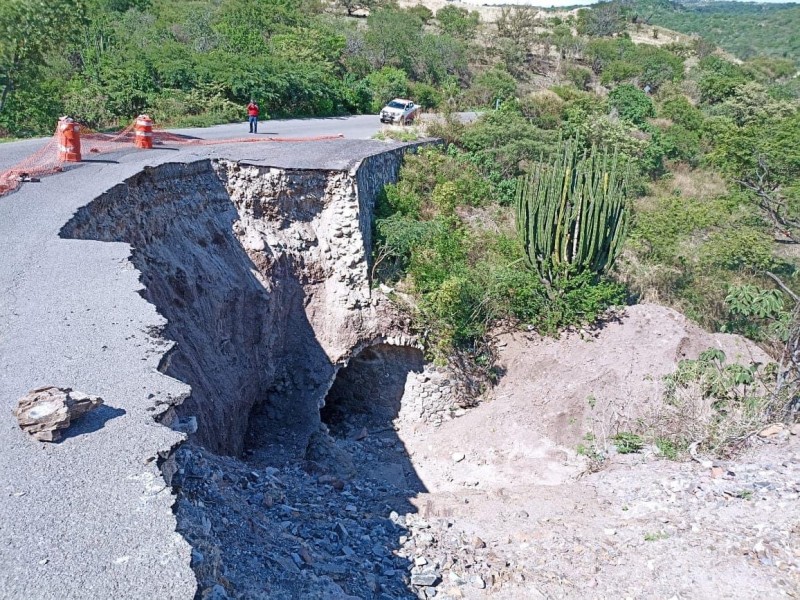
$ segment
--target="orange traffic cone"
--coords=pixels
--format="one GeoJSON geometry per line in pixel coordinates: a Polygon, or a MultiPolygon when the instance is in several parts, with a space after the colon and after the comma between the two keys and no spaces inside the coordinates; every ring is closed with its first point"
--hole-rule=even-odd
{"type": "Polygon", "coordinates": [[[153,145],[153,134],[152,130],[153,126],[153,121],[148,115],[144,114],[138,116],[135,123],[135,145],[137,148],[148,149],[152,149],[153,145]]]}
{"type": "Polygon", "coordinates": [[[58,156],[59,161],[66,162],[81,162],[80,133],[80,125],[74,121],[69,117],[65,116],[60,118],[57,126],[59,151],[58,156]]]}

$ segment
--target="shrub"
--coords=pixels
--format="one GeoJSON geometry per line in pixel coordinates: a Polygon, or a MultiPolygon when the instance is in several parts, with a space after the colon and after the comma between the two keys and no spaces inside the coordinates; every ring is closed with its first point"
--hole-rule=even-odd
{"type": "Polygon", "coordinates": [[[516,94],[517,83],[513,76],[503,69],[497,68],[493,68],[478,75],[473,82],[472,87],[468,90],[467,95],[476,106],[494,106],[497,100],[502,101],[508,100],[514,98],[516,94]]]}
{"type": "Polygon", "coordinates": [[[703,113],[693,105],[685,96],[681,95],[665,100],[660,109],[659,116],[670,119],[675,123],[693,132],[699,132],[703,124],[703,113]]]}
{"type": "Polygon", "coordinates": [[[531,120],[534,125],[543,129],[555,129],[560,125],[564,110],[565,103],[558,95],[551,91],[547,90],[532,94],[521,101],[519,105],[521,113],[526,117],[531,120]]]}
{"type": "Polygon", "coordinates": [[[628,84],[623,84],[612,90],[609,95],[609,104],[618,111],[620,117],[638,125],[643,124],[647,118],[655,116],[655,110],[652,101],[644,92],[632,85],[628,84]]]}
{"type": "Polygon", "coordinates": [[[565,74],[568,80],[580,90],[586,90],[591,82],[592,74],[590,70],[584,67],[576,66],[571,66],[566,69],[565,74]]]}
{"type": "Polygon", "coordinates": [[[411,95],[415,102],[424,108],[429,109],[435,108],[442,102],[442,94],[433,86],[423,82],[416,82],[411,85],[411,95]]]}
{"type": "Polygon", "coordinates": [[[700,152],[700,138],[699,134],[680,125],[673,125],[665,130],[662,134],[660,142],[666,157],[672,159],[688,161],[693,164],[697,164],[700,152]]]}
{"type": "Polygon", "coordinates": [[[385,67],[368,75],[366,79],[371,93],[372,99],[370,106],[371,111],[377,113],[387,102],[396,97],[404,97],[408,95],[409,89],[409,83],[408,78],[405,72],[399,69],[392,67],[385,67]]]}

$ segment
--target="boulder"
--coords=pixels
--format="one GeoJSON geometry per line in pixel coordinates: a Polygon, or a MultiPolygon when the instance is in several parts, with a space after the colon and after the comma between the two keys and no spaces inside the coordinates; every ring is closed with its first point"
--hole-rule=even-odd
{"type": "Polygon", "coordinates": [[[67,429],[74,420],[101,405],[103,401],[100,397],[74,391],[70,388],[62,388],[51,386],[47,386],[32,390],[20,399],[17,406],[13,411],[13,415],[17,418],[20,428],[39,441],[55,442],[61,438],[61,431],[67,429]]]}

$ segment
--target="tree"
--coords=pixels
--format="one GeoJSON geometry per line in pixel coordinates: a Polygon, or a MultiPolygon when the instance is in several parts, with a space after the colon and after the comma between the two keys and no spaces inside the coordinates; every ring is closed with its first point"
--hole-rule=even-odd
{"type": "Polygon", "coordinates": [[[413,57],[417,54],[421,41],[423,24],[417,15],[402,10],[392,9],[383,9],[371,13],[368,19],[368,28],[364,39],[368,58],[374,69],[379,69],[385,66],[400,67],[408,73],[413,71],[413,57]]]}
{"type": "Polygon", "coordinates": [[[642,91],[630,84],[623,84],[611,91],[609,95],[609,102],[611,106],[617,110],[620,117],[635,124],[640,125],[645,123],[646,118],[655,116],[655,112],[653,104],[649,97],[642,91]]]}
{"type": "Polygon", "coordinates": [[[408,79],[405,72],[399,69],[391,67],[385,67],[370,74],[367,78],[368,86],[372,95],[372,102],[371,106],[372,112],[376,113],[391,99],[397,97],[404,97],[408,94],[409,84],[408,79]]]}
{"type": "Polygon", "coordinates": [[[800,188],[798,181],[800,165],[800,111],[788,117],[772,117],[740,127],[733,125],[717,130],[716,147],[710,158],[743,188],[753,194],[766,218],[783,236],[796,243],[800,243],[800,188]]]}
{"type": "Polygon", "coordinates": [[[587,9],[581,9],[578,14],[578,20],[577,29],[579,33],[590,36],[599,37],[607,37],[621,33],[625,30],[626,22],[624,13],[619,3],[615,2],[600,2],[587,9]]]}
{"type": "Polygon", "coordinates": [[[698,83],[702,101],[711,104],[719,103],[734,93],[737,87],[747,82],[748,79],[740,67],[716,56],[708,56],[700,61],[701,75],[698,83]]]}
{"type": "Polygon", "coordinates": [[[442,31],[446,34],[468,40],[473,39],[475,35],[480,22],[480,17],[477,11],[468,11],[465,9],[453,6],[446,6],[436,11],[436,18],[442,31]]]}
{"type": "Polygon", "coordinates": [[[470,94],[478,105],[493,105],[497,100],[504,101],[513,98],[516,94],[517,84],[513,77],[507,72],[500,68],[495,67],[482,73],[475,78],[470,94]]]}
{"type": "Polygon", "coordinates": [[[505,8],[501,8],[501,13],[496,22],[498,33],[501,37],[509,38],[517,41],[525,46],[531,45],[536,37],[536,27],[540,24],[536,17],[536,11],[531,7],[515,7],[505,8]]]}
{"type": "Polygon", "coordinates": [[[47,53],[63,46],[80,34],[84,19],[85,6],[81,0],[4,0],[0,5],[0,114],[2,112],[10,95],[27,80],[32,79],[47,53]]]}

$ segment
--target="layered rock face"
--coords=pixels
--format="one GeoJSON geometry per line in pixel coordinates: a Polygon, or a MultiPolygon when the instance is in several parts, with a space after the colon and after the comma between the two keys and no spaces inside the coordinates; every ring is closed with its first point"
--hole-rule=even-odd
{"type": "Polygon", "coordinates": [[[371,290],[369,278],[370,235],[373,205],[383,186],[396,178],[404,148],[368,158],[352,171],[293,170],[209,160],[188,164],[167,164],[147,170],[108,191],[76,214],[61,236],[129,243],[133,248],[131,262],[142,275],[143,294],[169,322],[163,332],[152,332],[176,343],[161,363],[162,372],[190,384],[193,392],[181,405],[166,411],[166,419],[197,417],[196,441],[215,452],[241,454],[249,436],[252,443],[274,443],[287,452],[301,452],[311,434],[320,428],[319,410],[339,368],[362,349],[390,338],[396,344],[414,343],[402,335],[403,325],[380,294],[371,290]]]}

